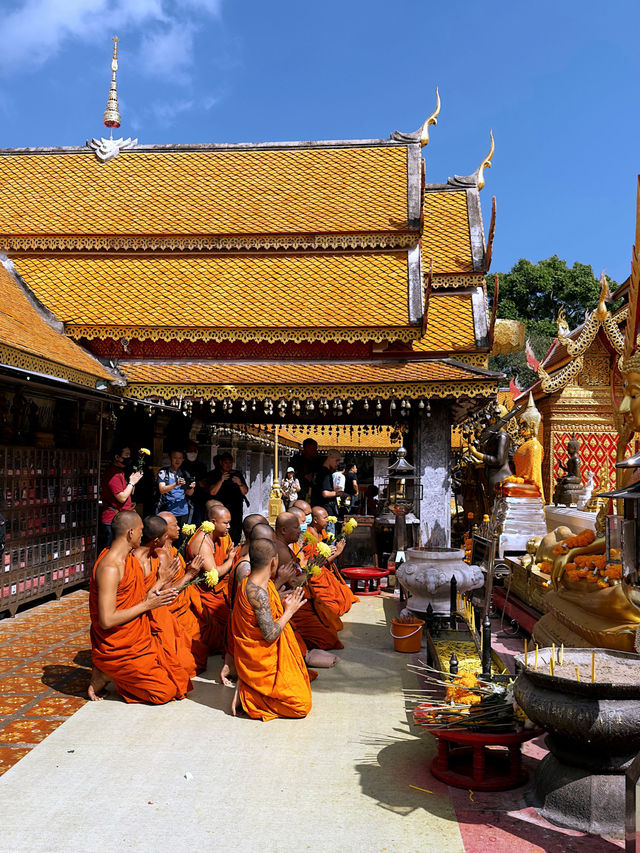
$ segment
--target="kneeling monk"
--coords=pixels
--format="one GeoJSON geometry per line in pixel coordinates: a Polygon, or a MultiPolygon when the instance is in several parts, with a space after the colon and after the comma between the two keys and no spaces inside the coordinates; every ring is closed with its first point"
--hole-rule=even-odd
{"type": "Polygon", "coordinates": [[[90,699],[98,701],[100,692],[111,679],[126,702],[148,702],[154,704],[162,704],[183,696],[181,688],[161,662],[163,653],[157,638],[152,635],[148,615],[151,610],[170,604],[178,594],[174,588],[161,590],[158,583],[146,593],[142,570],[137,562],[129,558],[131,550],[139,546],[142,534],[142,521],[136,512],[124,511],[117,514],[112,522],[113,540],[111,547],[99,556],[91,575],[89,600],[93,669],[88,694],[90,699]]]}
{"type": "Polygon", "coordinates": [[[255,539],[249,545],[251,572],[240,583],[231,618],[238,683],[232,709],[235,715],[238,699],[249,716],[255,719],[269,720],[278,717],[297,718],[306,716],[311,708],[311,692],[309,678],[301,651],[289,621],[305,603],[302,590],[298,588],[287,596],[283,604],[272,581],[279,567],[276,545],[269,540],[255,539]]]}

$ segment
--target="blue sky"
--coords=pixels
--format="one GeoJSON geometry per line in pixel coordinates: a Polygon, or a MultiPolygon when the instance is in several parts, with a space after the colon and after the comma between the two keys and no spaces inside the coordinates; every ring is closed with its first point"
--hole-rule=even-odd
{"type": "Polygon", "coordinates": [[[121,38],[119,84],[124,136],[137,136],[141,143],[208,142],[386,137],[394,130],[413,131],[433,109],[435,85],[441,87],[442,113],[425,152],[428,181],[472,173],[488,151],[490,127],[496,138],[496,153],[481,196],[487,229],[492,195],[497,195],[498,213],[493,270],[506,271],[520,256],[535,261],[556,253],[570,264],[577,260],[622,281],[628,274],[635,224],[636,177],[640,170],[640,111],[638,107],[640,4],[627,0],[602,3],[549,0],[473,3],[461,0],[325,0],[321,3],[245,0],[0,0],[0,147],[74,145],[104,133],[101,123],[108,89],[111,35],[121,38]]]}

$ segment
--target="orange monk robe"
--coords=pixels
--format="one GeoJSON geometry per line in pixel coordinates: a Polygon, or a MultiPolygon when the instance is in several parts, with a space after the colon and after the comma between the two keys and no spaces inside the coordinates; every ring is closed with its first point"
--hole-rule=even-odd
{"type": "MultiPolygon", "coordinates": [[[[184,687],[185,693],[192,688],[190,680],[196,673],[196,666],[190,648],[188,637],[178,622],[177,618],[170,610],[168,606],[162,606],[149,612],[149,618],[152,635],[157,636],[165,655],[163,662],[168,669],[173,667],[175,677],[184,687]]],[[[145,589],[147,593],[158,581],[159,558],[150,558],[151,571],[144,578],[145,589]]],[[[131,553],[128,559],[135,561],[143,572],[143,569],[136,557],[131,553]]]]}
{"type": "MultiPolygon", "coordinates": [[[[99,563],[106,553],[105,548],[96,561],[91,577],[89,604],[91,623],[92,659],[94,665],[114,681],[117,691],[127,703],[142,702],[161,704],[184,697],[183,678],[176,678],[173,669],[165,667],[165,655],[158,639],[151,631],[148,611],[124,624],[105,629],[100,626],[98,611],[98,588],[96,580],[96,571],[99,563]]],[[[123,575],[116,592],[116,609],[121,610],[135,606],[145,599],[146,593],[143,572],[138,562],[127,558],[123,575]]]]}
{"type": "MultiPolygon", "coordinates": [[[[298,718],[306,716],[311,708],[311,694],[309,678],[301,652],[290,623],[285,626],[277,640],[271,643],[265,640],[259,627],[255,613],[246,595],[246,577],[239,584],[231,619],[235,646],[235,663],[240,681],[239,696],[243,707],[250,717],[267,721],[277,717],[298,718]]],[[[267,591],[274,621],[283,616],[283,607],[273,582],[269,581],[267,591]]]]}
{"type": "MultiPolygon", "coordinates": [[[[303,588],[307,603],[292,616],[291,623],[295,632],[302,637],[308,648],[319,648],[325,650],[340,649],[345,648],[338,638],[338,632],[343,629],[343,624],[337,613],[321,600],[315,598],[313,590],[306,584],[303,588]]],[[[305,559],[302,548],[297,543],[293,543],[289,548],[299,564],[305,559]]]]}
{"type": "MultiPolygon", "coordinates": [[[[315,595],[320,598],[340,616],[348,612],[353,604],[359,602],[359,598],[354,595],[348,585],[341,579],[335,561],[330,561],[323,568],[323,573],[319,579],[312,579],[310,583],[314,588],[315,595]],[[318,590],[315,586],[316,580],[318,580],[318,590]],[[322,591],[326,585],[326,592],[322,591]],[[324,576],[326,571],[326,579],[324,576]]],[[[326,541],[327,537],[326,530],[322,530],[320,538],[321,541],[326,541]]]]}
{"type": "MultiPolygon", "coordinates": [[[[208,648],[207,644],[202,641],[199,617],[202,613],[202,605],[197,585],[190,585],[181,590],[175,601],[168,605],[169,609],[176,617],[180,626],[184,630],[184,635],[195,663],[197,673],[203,672],[207,668],[208,648]]],[[[171,553],[172,558],[178,555],[180,562],[180,569],[171,583],[178,587],[185,575],[185,563],[183,557],[173,547],[171,553]]]]}
{"type": "MultiPolygon", "coordinates": [[[[201,640],[207,644],[210,654],[223,652],[225,647],[226,630],[230,615],[230,605],[228,597],[228,587],[229,577],[228,572],[213,588],[209,588],[203,583],[199,584],[200,598],[203,610],[201,621],[201,640]]],[[[228,552],[232,545],[231,537],[227,535],[212,543],[210,538],[208,543],[213,547],[215,564],[219,566],[225,562],[228,552]]]]}

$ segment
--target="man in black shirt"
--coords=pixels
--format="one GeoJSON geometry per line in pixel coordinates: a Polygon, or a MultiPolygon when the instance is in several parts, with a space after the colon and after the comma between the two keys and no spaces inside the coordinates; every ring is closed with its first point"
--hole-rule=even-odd
{"type": "Polygon", "coordinates": [[[291,463],[301,487],[298,497],[304,500],[308,500],[312,489],[315,476],[321,467],[321,460],[318,454],[318,445],[316,440],[311,438],[307,438],[303,441],[302,448],[302,452],[297,454],[291,459],[291,463]]]}
{"type": "Polygon", "coordinates": [[[217,457],[216,466],[209,475],[210,481],[209,493],[210,497],[214,497],[228,509],[231,516],[231,524],[229,532],[234,543],[238,545],[242,532],[244,497],[249,490],[244,477],[240,472],[234,469],[234,459],[230,452],[224,452],[217,457]]]}
{"type": "Polygon", "coordinates": [[[340,460],[340,454],[335,451],[330,451],[325,460],[322,466],[314,475],[310,502],[312,507],[319,506],[323,507],[329,515],[337,516],[337,503],[336,498],[342,494],[334,489],[333,480],[333,472],[335,471],[340,460]]]}
{"type": "Polygon", "coordinates": [[[359,501],[359,488],[357,478],[357,467],[355,463],[349,463],[346,468],[344,493],[345,491],[345,498],[349,498],[350,509],[353,513],[358,507],[359,501]]]}

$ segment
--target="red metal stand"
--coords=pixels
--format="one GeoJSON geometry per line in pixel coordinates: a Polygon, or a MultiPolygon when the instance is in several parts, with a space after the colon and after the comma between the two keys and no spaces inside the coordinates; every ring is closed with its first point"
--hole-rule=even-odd
{"type": "Polygon", "coordinates": [[[463,730],[446,730],[438,729],[430,731],[437,740],[438,747],[437,756],[431,761],[430,770],[434,777],[453,787],[484,791],[496,791],[507,790],[518,787],[526,781],[528,775],[521,765],[521,744],[539,735],[540,730],[530,730],[512,733],[471,732],[463,730]]]}
{"type": "Polygon", "coordinates": [[[389,575],[389,570],[380,570],[373,567],[354,567],[341,569],[342,575],[350,581],[350,586],[353,593],[359,596],[366,595],[379,595],[380,579],[389,575]],[[363,582],[363,589],[358,589],[359,582],[363,582]]]}

